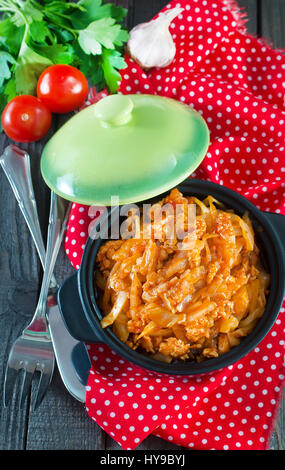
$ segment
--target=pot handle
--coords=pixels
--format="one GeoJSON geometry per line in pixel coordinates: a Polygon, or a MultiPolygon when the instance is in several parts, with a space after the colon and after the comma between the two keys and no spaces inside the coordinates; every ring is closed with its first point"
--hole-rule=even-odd
{"type": "Polygon", "coordinates": [[[71,354],[71,358],[73,366],[80,382],[85,386],[87,385],[89,375],[91,367],[91,362],[85,344],[82,342],[78,342],[74,347],[71,354]]]}
{"type": "Polygon", "coordinates": [[[58,292],[58,301],[59,309],[67,329],[74,338],[80,341],[93,343],[102,342],[102,339],[97,335],[91,327],[85,315],[78,292],[77,273],[75,273],[63,283],[58,292]]]}
{"type": "Polygon", "coordinates": [[[275,213],[267,212],[263,212],[263,213],[268,219],[271,222],[278,234],[281,242],[284,248],[285,248],[285,215],[275,213]]]}

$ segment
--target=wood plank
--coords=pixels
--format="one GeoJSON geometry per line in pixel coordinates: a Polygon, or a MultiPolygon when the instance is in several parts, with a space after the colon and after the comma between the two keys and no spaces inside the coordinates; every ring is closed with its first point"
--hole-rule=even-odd
{"type": "Polygon", "coordinates": [[[285,4],[284,0],[260,0],[261,10],[261,20],[260,18],[261,29],[260,33],[268,42],[273,44],[276,48],[285,48],[285,4]]]}
{"type": "Polygon", "coordinates": [[[100,427],[90,419],[85,410],[85,405],[75,400],[66,390],[59,375],[58,371],[56,371],[53,378],[52,383],[48,390],[46,397],[39,408],[30,414],[26,448],[28,450],[98,450],[104,448],[104,435],[100,427]]]}
{"type": "MultiPolygon", "coordinates": [[[[0,327],[1,332],[0,353],[2,367],[0,372],[1,398],[3,394],[4,376],[8,355],[13,343],[30,320],[36,307],[41,270],[36,251],[22,215],[6,177],[1,168],[0,175],[0,196],[1,200],[0,225],[1,229],[0,246],[0,327]]],[[[26,439],[29,411],[27,403],[23,410],[19,410],[17,396],[19,392],[19,386],[17,383],[10,407],[3,410],[0,426],[0,447],[4,449],[25,449],[26,439]]],[[[22,147],[28,149],[33,157],[32,164],[33,179],[37,182],[39,169],[37,170],[39,151],[43,144],[34,144],[22,147]]],[[[44,225],[45,213],[44,205],[45,195],[36,187],[36,193],[41,205],[41,221],[44,225]]],[[[4,149],[11,142],[3,133],[0,140],[0,154],[4,149]]]]}
{"type": "Polygon", "coordinates": [[[163,0],[150,0],[144,1],[136,0],[133,2],[132,15],[132,27],[142,22],[146,22],[153,18],[153,16],[157,14],[165,5],[170,2],[163,0]]]}
{"type": "Polygon", "coordinates": [[[114,2],[116,6],[122,6],[122,7],[127,9],[127,15],[123,23],[124,27],[129,30],[132,24],[132,12],[133,0],[115,0],[114,2]]]}
{"type": "MultiPolygon", "coordinates": [[[[171,450],[178,450],[182,448],[172,443],[151,435],[150,435],[140,444],[139,444],[135,450],[171,450]]],[[[110,436],[106,435],[106,450],[120,450],[122,449],[117,442],[113,440],[110,436]]],[[[183,448],[183,452],[184,451],[188,449],[183,448]]]]}
{"type": "Polygon", "coordinates": [[[259,12],[258,0],[238,0],[238,4],[241,9],[247,16],[247,21],[246,26],[249,33],[256,35],[258,34],[258,10],[259,12]]]}

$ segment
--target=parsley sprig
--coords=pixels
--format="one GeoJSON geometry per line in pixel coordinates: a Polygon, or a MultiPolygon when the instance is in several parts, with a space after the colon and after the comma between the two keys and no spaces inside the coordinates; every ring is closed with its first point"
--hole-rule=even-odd
{"type": "Polygon", "coordinates": [[[0,0],[0,15],[2,11],[0,26],[0,113],[8,101],[18,94],[35,94],[37,81],[40,74],[47,66],[54,64],[69,64],[79,68],[97,89],[108,88],[111,93],[116,92],[121,78],[119,70],[126,67],[123,55],[123,48],[129,36],[127,31],[121,26],[127,10],[110,3],[106,3],[102,0],[80,0],[76,3],[68,2],[64,0],[0,0]]]}

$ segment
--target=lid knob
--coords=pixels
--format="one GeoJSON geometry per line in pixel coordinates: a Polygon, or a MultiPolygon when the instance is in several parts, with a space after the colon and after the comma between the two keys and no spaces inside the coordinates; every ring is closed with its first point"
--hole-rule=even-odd
{"type": "Polygon", "coordinates": [[[110,95],[104,98],[97,103],[94,108],[96,117],[106,126],[118,126],[126,124],[130,120],[132,111],[134,106],[132,100],[128,96],[124,95],[114,94],[115,95],[110,95]]]}

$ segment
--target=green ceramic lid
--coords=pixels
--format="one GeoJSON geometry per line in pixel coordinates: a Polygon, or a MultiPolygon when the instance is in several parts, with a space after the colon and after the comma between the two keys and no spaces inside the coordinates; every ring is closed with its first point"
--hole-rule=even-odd
{"type": "Polygon", "coordinates": [[[206,124],[200,114],[183,104],[168,98],[150,95],[117,95],[109,96],[79,112],[58,130],[45,146],[41,161],[41,172],[48,186],[59,195],[68,200],[89,205],[110,205],[112,196],[119,196],[119,204],[135,203],[158,195],[174,187],[190,175],[199,165],[205,156],[209,143],[209,132],[206,124]]]}

